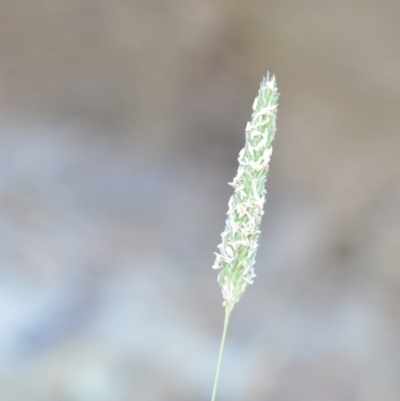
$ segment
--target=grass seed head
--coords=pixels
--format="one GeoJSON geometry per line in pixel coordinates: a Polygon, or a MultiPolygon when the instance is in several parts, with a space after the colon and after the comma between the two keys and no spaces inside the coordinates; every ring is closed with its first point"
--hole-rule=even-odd
{"type": "Polygon", "coordinates": [[[245,145],[239,154],[239,165],[237,174],[230,185],[234,188],[234,192],[229,201],[225,230],[221,235],[222,239],[213,268],[219,270],[218,281],[221,286],[223,298],[223,305],[231,311],[235,303],[239,301],[248,285],[253,283],[255,258],[260,234],[259,228],[266,196],[266,191],[265,187],[270,160],[272,153],[272,142],[274,138],[276,129],[276,118],[278,102],[278,94],[275,77],[268,75],[262,80],[258,94],[253,104],[252,120],[247,123],[245,131],[245,145]]]}

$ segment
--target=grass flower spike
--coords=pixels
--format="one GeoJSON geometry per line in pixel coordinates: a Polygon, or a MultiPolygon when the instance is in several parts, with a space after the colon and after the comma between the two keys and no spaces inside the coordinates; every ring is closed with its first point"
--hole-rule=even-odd
{"type": "Polygon", "coordinates": [[[247,286],[252,283],[255,276],[254,269],[255,258],[260,234],[259,228],[266,196],[266,191],[265,187],[272,149],[272,143],[276,129],[276,121],[278,94],[275,77],[268,74],[261,82],[259,91],[253,105],[253,112],[251,121],[247,124],[245,132],[245,146],[239,154],[239,165],[237,174],[232,183],[234,193],[229,200],[225,231],[221,235],[222,239],[213,268],[219,270],[218,281],[221,286],[225,309],[225,322],[212,399],[214,401],[222,356],[224,342],[230,314],[234,306],[241,298],[247,286]]]}
{"type": "Polygon", "coordinates": [[[255,258],[260,233],[259,229],[266,195],[265,186],[270,159],[272,152],[272,144],[276,128],[276,118],[278,94],[274,75],[271,79],[268,75],[261,83],[258,95],[254,102],[252,120],[247,125],[245,133],[246,139],[245,146],[241,151],[238,158],[239,164],[238,173],[231,184],[234,188],[234,194],[230,197],[225,230],[222,234],[222,243],[218,246],[220,253],[216,255],[216,259],[213,269],[220,269],[218,279],[221,286],[225,307],[230,310],[241,298],[248,284],[253,283],[255,258]]]}

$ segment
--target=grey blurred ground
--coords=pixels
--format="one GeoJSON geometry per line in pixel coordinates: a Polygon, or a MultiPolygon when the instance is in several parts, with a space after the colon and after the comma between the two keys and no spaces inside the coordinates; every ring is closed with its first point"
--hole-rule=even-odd
{"type": "Polygon", "coordinates": [[[219,400],[286,401],[389,401],[400,400],[400,133],[400,3],[396,1],[279,1],[173,0],[169,1],[1,0],[0,9],[0,399],[6,401],[128,401],[209,400],[223,320],[220,291],[211,265],[223,226],[230,190],[226,183],[235,175],[237,154],[243,144],[243,132],[260,79],[269,70],[276,74],[281,94],[277,136],[268,185],[268,199],[255,282],[233,312],[219,391],[219,400]]]}

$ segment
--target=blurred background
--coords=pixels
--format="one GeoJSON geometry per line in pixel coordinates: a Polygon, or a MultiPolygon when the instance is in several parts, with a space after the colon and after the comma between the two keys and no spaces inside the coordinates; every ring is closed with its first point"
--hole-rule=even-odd
{"type": "Polygon", "coordinates": [[[222,297],[211,266],[224,224],[238,153],[244,143],[244,130],[261,77],[269,70],[276,75],[281,96],[277,132],[268,185],[268,196],[256,269],[257,277],[232,315],[217,399],[235,401],[392,401],[400,399],[400,24],[400,1],[228,0],[36,0],[0,0],[0,399],[6,401],[204,401],[210,399],[223,320],[222,297]]]}

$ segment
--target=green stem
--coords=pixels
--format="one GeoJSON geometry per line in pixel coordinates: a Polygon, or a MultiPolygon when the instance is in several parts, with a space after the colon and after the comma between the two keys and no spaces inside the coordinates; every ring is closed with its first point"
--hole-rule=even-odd
{"type": "Polygon", "coordinates": [[[225,311],[225,317],[223,331],[221,343],[220,347],[218,360],[216,373],[214,383],[213,391],[211,401],[215,401],[217,387],[218,383],[221,364],[224,347],[225,341],[231,310],[231,309],[227,304],[225,311]]]}

